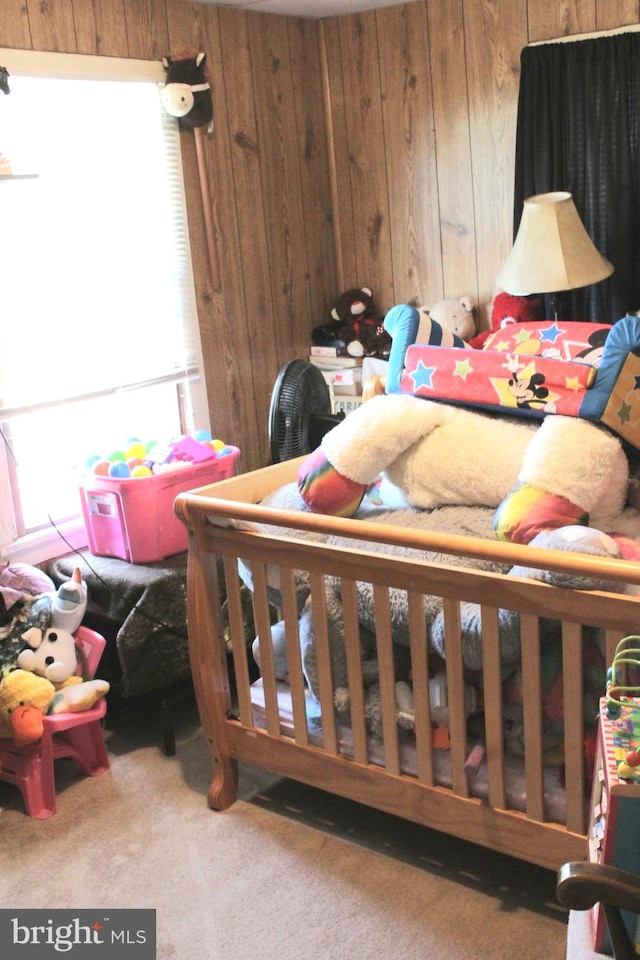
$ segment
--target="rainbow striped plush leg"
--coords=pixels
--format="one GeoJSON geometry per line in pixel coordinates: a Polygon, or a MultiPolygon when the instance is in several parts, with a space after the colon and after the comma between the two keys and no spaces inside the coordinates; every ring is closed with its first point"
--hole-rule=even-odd
{"type": "Polygon", "coordinates": [[[588,524],[588,514],[581,508],[564,497],[547,492],[524,483],[518,483],[501,503],[494,516],[493,528],[498,539],[523,544],[527,544],[542,531],[575,524],[588,524]]]}
{"type": "Polygon", "coordinates": [[[320,446],[304,460],[299,469],[297,477],[298,489],[304,501],[312,512],[345,517],[352,517],[357,511],[369,485],[353,481],[340,474],[327,459],[320,446]]]}

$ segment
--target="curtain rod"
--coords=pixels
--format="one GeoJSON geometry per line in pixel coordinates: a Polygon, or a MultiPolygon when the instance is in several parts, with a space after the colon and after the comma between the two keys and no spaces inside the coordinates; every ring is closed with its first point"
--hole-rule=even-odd
{"type": "Polygon", "coordinates": [[[532,42],[526,45],[530,47],[547,44],[563,43],[574,42],[588,39],[592,39],[618,35],[640,31],[640,23],[607,30],[567,36],[532,42]]]}

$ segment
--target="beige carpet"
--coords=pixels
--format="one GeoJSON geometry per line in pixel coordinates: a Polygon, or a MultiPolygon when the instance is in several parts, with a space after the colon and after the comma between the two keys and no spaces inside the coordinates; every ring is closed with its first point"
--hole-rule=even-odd
{"type": "Polygon", "coordinates": [[[177,752],[172,758],[163,755],[157,719],[144,701],[113,708],[108,717],[107,733],[112,764],[110,772],[96,779],[77,778],[69,761],[58,761],[58,814],[44,822],[26,817],[17,789],[0,782],[0,907],[99,908],[145,907],[157,909],[158,959],[184,960],[410,960],[491,960],[515,955],[521,960],[562,960],[565,951],[566,917],[554,899],[554,874],[305,787],[243,766],[240,800],[225,814],[209,810],[205,797],[211,771],[208,755],[191,697],[185,697],[177,712],[177,752]]]}

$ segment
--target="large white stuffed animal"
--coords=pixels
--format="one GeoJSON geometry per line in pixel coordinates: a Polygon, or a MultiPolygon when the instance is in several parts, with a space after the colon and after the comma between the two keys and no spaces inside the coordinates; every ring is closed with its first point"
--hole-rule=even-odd
{"type": "Polygon", "coordinates": [[[628,461],[619,439],[603,427],[575,417],[549,416],[538,426],[526,420],[486,414],[402,394],[374,396],[325,435],[319,448],[301,464],[297,484],[308,507],[315,512],[352,516],[369,486],[382,472],[412,507],[429,508],[449,504],[475,505],[497,508],[496,533],[502,538],[528,544],[540,531],[576,524],[588,524],[606,532],[635,533],[639,524],[637,511],[625,511],[629,474],[628,461]]]}

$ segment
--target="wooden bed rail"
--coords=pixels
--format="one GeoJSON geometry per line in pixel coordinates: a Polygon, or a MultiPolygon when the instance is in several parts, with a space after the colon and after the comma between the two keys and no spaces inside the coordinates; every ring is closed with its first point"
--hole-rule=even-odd
{"type": "Polygon", "coordinates": [[[345,518],[304,512],[296,512],[261,506],[260,501],[278,487],[294,480],[303,457],[218,482],[177,496],[174,510],[186,525],[196,527],[201,520],[211,525],[250,529],[257,524],[270,524],[303,531],[358,539],[423,550],[427,549],[455,555],[525,566],[562,573],[607,579],[640,587],[640,563],[556,551],[506,542],[449,534],[441,534],[379,524],[374,520],[345,518]]]}

